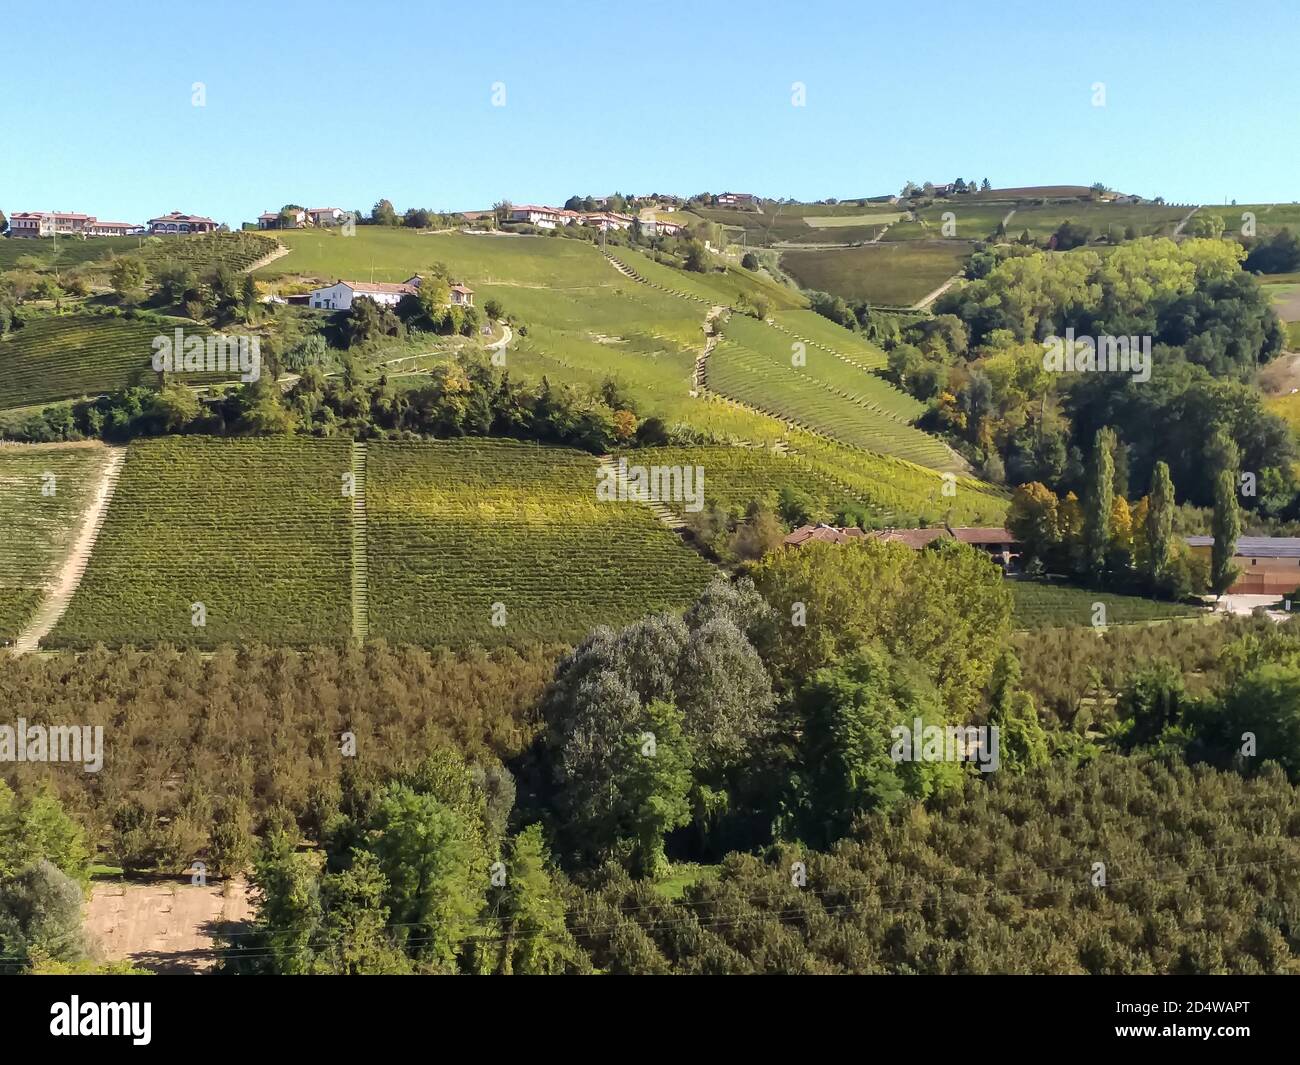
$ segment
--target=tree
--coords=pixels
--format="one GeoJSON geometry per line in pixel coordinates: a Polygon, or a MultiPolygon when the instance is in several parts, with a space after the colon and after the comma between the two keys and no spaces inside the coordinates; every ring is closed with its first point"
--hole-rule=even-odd
{"type": "Polygon", "coordinates": [[[43,857],[11,879],[0,881],[0,971],[21,967],[34,953],[59,962],[72,962],[84,958],[86,947],[82,930],[82,911],[83,899],[81,885],[43,857]]]}
{"type": "Polygon", "coordinates": [[[549,975],[586,970],[589,966],[565,924],[565,900],[556,887],[550,868],[549,854],[539,823],[527,827],[512,840],[507,862],[507,881],[500,895],[497,913],[500,928],[498,945],[486,948],[496,956],[488,958],[494,972],[500,975],[549,975]]]}
{"type": "Polygon", "coordinates": [[[709,266],[708,253],[702,242],[696,239],[692,239],[687,242],[686,254],[684,264],[686,270],[694,272],[708,272],[709,266]]]}
{"type": "Polygon", "coordinates": [[[1237,498],[1237,481],[1238,449],[1225,430],[1220,428],[1207,446],[1207,458],[1215,470],[1212,524],[1213,541],[1211,553],[1210,588],[1219,597],[1230,588],[1240,572],[1233,562],[1237,539],[1241,532],[1241,521],[1237,498]]]}
{"type": "Polygon", "coordinates": [[[981,191],[990,191],[991,187],[990,179],[986,177],[981,181],[981,191]]]}
{"type": "Polygon", "coordinates": [[[370,224],[390,226],[395,226],[399,224],[400,220],[391,202],[386,199],[381,199],[375,203],[371,211],[370,218],[370,224]]]}
{"type": "Polygon", "coordinates": [[[803,738],[800,762],[807,780],[795,783],[805,791],[794,800],[802,809],[800,835],[827,845],[844,834],[855,816],[873,809],[887,809],[906,798],[921,799],[956,786],[961,773],[960,763],[909,758],[896,761],[890,752],[894,744],[893,728],[903,726],[911,733],[916,717],[921,719],[923,727],[945,725],[944,707],[932,683],[916,665],[894,657],[877,645],[864,645],[835,665],[816,671],[800,699],[798,710],[803,738]]]}
{"type": "Polygon", "coordinates": [[[1003,652],[995,666],[990,684],[988,723],[999,727],[1000,765],[1014,773],[1040,769],[1049,764],[1050,758],[1047,735],[1040,723],[1033,697],[1021,688],[1021,666],[1015,654],[1009,647],[1003,652]]]}
{"type": "Polygon", "coordinates": [[[0,211],[0,237],[7,233],[9,226],[8,221],[3,211],[0,211]]]}
{"type": "Polygon", "coordinates": [[[169,380],[154,397],[152,403],[152,411],[170,434],[180,432],[198,418],[200,407],[199,399],[191,389],[175,380],[169,380]]]}
{"type": "Polygon", "coordinates": [[[1059,502],[1055,494],[1042,483],[1033,482],[1017,487],[1013,493],[1007,519],[1007,528],[1021,544],[1026,557],[1045,562],[1054,555],[1061,541],[1058,511],[1059,502]]]}
{"type": "Polygon", "coordinates": [[[1095,438],[1085,505],[1085,564],[1090,575],[1097,580],[1104,571],[1112,539],[1111,521],[1114,497],[1114,469],[1113,454],[1115,443],[1115,433],[1107,427],[1097,431],[1095,438]]]}
{"type": "Polygon", "coordinates": [[[1161,587],[1167,579],[1174,554],[1173,529],[1173,519],[1176,502],[1168,465],[1162,461],[1157,462],[1153,473],[1145,527],[1149,569],[1148,576],[1153,586],[1161,587]]]}
{"type": "Polygon", "coordinates": [[[110,272],[110,281],[117,296],[125,302],[138,302],[143,296],[149,273],[144,263],[138,258],[127,256],[115,259],[110,272]]]}
{"type": "Polygon", "coordinates": [[[473,826],[433,795],[419,793],[406,785],[393,783],[383,791],[369,825],[370,840],[367,847],[377,858],[377,867],[389,886],[383,900],[397,929],[396,939],[411,955],[441,971],[452,971],[482,904],[486,886],[486,856],[473,826]]]}
{"type": "Polygon", "coordinates": [[[625,735],[624,771],[619,782],[630,809],[630,827],[635,846],[630,860],[633,871],[642,878],[653,880],[661,878],[667,870],[663,836],[668,832],[690,822],[693,753],[683,731],[683,715],[673,704],[664,700],[654,700],[646,706],[643,726],[625,735]]]}

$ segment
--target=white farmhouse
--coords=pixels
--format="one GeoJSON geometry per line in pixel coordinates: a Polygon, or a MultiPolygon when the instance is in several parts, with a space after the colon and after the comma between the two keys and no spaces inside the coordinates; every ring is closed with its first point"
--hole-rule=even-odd
{"type": "Polygon", "coordinates": [[[308,303],[312,308],[328,310],[350,310],[354,298],[365,297],[380,305],[395,306],[403,296],[418,294],[421,278],[419,274],[414,276],[401,283],[386,283],[339,281],[331,286],[313,290],[308,303]]]}

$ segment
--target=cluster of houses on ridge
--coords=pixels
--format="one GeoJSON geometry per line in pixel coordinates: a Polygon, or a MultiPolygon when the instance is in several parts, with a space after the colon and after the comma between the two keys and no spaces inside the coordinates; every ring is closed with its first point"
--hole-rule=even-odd
{"type": "Polygon", "coordinates": [[[208,217],[187,214],[177,211],[151,219],[142,226],[134,223],[98,220],[94,215],[75,212],[53,211],[23,211],[14,213],[9,219],[9,236],[17,238],[40,238],[62,236],[95,237],[205,233],[216,231],[221,226],[208,217]]]}
{"type": "Polygon", "coordinates": [[[627,230],[639,223],[643,233],[652,236],[677,236],[685,230],[679,223],[648,217],[638,219],[633,216],[616,212],[602,211],[585,212],[547,206],[523,204],[510,206],[507,218],[508,222],[529,224],[542,229],[553,229],[570,225],[585,225],[601,230],[627,230]]]}

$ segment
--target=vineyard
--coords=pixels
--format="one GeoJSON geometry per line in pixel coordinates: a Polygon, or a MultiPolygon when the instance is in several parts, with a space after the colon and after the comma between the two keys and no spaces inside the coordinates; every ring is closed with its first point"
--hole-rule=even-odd
{"type": "Polygon", "coordinates": [[[158,237],[147,242],[137,254],[154,272],[169,266],[186,266],[202,276],[223,265],[234,271],[242,271],[272,252],[279,246],[275,238],[256,233],[239,231],[224,233],[219,232],[199,235],[158,237]]]}
{"type": "Polygon", "coordinates": [[[946,479],[934,470],[900,459],[879,455],[825,440],[804,432],[794,431],[789,435],[794,459],[814,473],[832,479],[863,499],[890,524],[900,527],[911,527],[945,521],[955,525],[1003,525],[1009,500],[1003,489],[971,477],[957,476],[946,479]]]}
{"type": "Polygon", "coordinates": [[[350,468],[349,442],[293,439],[222,440],[188,437],[134,441],[88,568],[68,610],[46,644],[53,647],[158,643],[210,647],[223,642],[258,641],[296,645],[341,642],[351,633],[351,500],[342,495],[343,476],[350,468]]]}
{"type": "MultiPolygon", "coordinates": [[[[629,465],[699,467],[704,471],[704,505],[743,512],[752,500],[775,508],[784,490],[799,492],[815,512],[814,520],[831,521],[836,513],[847,507],[861,507],[863,501],[831,478],[814,471],[796,457],[767,449],[719,446],[641,448],[621,455],[629,465]]],[[[665,502],[666,506],[679,515],[686,514],[682,502],[665,502]]]]}
{"type": "Polygon", "coordinates": [[[1097,603],[1105,607],[1104,625],[1129,624],[1195,616],[1204,612],[1189,605],[1126,595],[1098,592],[1069,585],[1019,579],[1009,583],[1014,599],[1013,617],[1017,628],[1033,628],[1093,625],[1097,603]]]}
{"type": "Polygon", "coordinates": [[[795,344],[790,337],[742,315],[733,315],[724,327],[724,339],[715,349],[708,363],[707,384],[711,390],[852,445],[938,469],[957,469],[957,461],[942,443],[908,423],[922,412],[921,404],[859,366],[818,347],[806,346],[804,365],[794,365],[795,344]]]}
{"type": "Polygon", "coordinates": [[[596,624],[621,625],[653,611],[679,609],[691,601],[712,575],[712,569],[661,525],[643,504],[597,501],[597,459],[584,453],[504,441],[453,441],[428,444],[372,444],[367,447],[368,571],[371,634],[396,642],[450,645],[577,641],[596,624]]]}
{"type": "MultiPolygon", "coordinates": [[[[153,387],[158,381],[152,366],[154,338],[182,325],[187,331],[207,333],[205,328],[179,320],[153,321],[135,320],[104,315],[72,315],[35,319],[0,341],[0,410],[82,397],[134,386],[153,387]]],[[[214,381],[220,375],[180,374],[177,378],[196,384],[214,381]]]]}
{"type": "Polygon", "coordinates": [[[79,518],[91,498],[108,452],[90,445],[75,447],[0,446],[0,527],[5,531],[0,540],[0,645],[12,642],[36,609],[46,588],[64,559],[77,530],[79,518]]]}
{"type": "Polygon", "coordinates": [[[22,238],[0,239],[0,271],[17,267],[20,260],[34,259],[41,263],[39,269],[66,268],[107,258],[111,254],[137,250],[141,243],[140,237],[121,237],[61,238],[56,242],[52,239],[28,239],[22,238]]]}

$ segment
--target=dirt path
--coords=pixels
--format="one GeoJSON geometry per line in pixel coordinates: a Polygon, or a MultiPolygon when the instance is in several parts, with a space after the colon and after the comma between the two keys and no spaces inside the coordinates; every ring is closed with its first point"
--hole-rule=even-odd
{"type": "Polygon", "coordinates": [[[1176,238],[1181,234],[1184,228],[1190,220],[1199,210],[1199,206],[1192,208],[1180,221],[1171,235],[1176,238]]]}
{"type": "Polygon", "coordinates": [[[50,591],[27,626],[15,642],[12,653],[16,655],[33,651],[55,626],[65,611],[82,578],[104,519],[126,456],[126,447],[113,447],[101,473],[95,496],[84,514],[81,527],[50,591]]]}
{"type": "Polygon", "coordinates": [[[289,254],[291,249],[277,242],[277,250],[271,252],[252,263],[241,272],[246,273],[251,273],[289,254]]]}
{"type": "Polygon", "coordinates": [[[96,882],[84,917],[86,933],[107,961],[127,960],[142,968],[171,973],[200,973],[214,966],[215,934],[223,930],[235,930],[254,915],[247,885],[242,879],[196,887],[186,880],[139,882],[96,882]]]}
{"type": "Polygon", "coordinates": [[[955,283],[961,279],[962,275],[958,274],[951,277],[940,286],[928,294],[919,301],[911,306],[909,309],[914,310],[924,310],[955,283]]]}
{"type": "Polygon", "coordinates": [[[696,359],[692,382],[692,390],[691,395],[695,396],[706,388],[707,368],[707,360],[721,337],[716,324],[717,319],[727,309],[722,305],[712,305],[706,316],[703,327],[706,337],[703,351],[696,359]]]}

